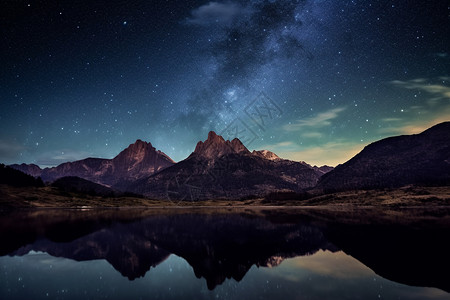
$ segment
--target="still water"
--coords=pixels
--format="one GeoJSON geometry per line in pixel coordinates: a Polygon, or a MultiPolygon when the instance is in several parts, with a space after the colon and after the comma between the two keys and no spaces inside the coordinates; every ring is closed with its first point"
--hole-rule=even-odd
{"type": "Polygon", "coordinates": [[[447,240],[450,232],[448,214],[418,211],[381,211],[260,210],[203,210],[171,209],[167,210],[104,210],[100,211],[50,210],[4,213],[0,218],[0,299],[450,299],[449,259],[450,247],[447,240]]]}

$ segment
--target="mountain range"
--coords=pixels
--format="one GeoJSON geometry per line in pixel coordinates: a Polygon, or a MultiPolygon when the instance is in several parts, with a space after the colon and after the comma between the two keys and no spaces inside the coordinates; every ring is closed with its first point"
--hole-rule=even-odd
{"type": "Polygon", "coordinates": [[[55,167],[42,169],[38,166],[33,164],[19,164],[9,165],[11,167],[33,176],[40,177],[47,182],[51,182],[59,178],[69,176],[75,176],[97,183],[109,186],[122,185],[152,174],[172,165],[176,163],[171,158],[162,152],[156,149],[149,143],[137,139],[135,143],[131,144],[125,149],[112,159],[90,158],[61,164],[55,167]]]}
{"type": "Polygon", "coordinates": [[[288,190],[299,191],[314,187],[323,172],[305,163],[281,159],[273,153],[267,150],[250,152],[237,138],[227,142],[220,136],[210,131],[207,140],[198,143],[193,153],[184,160],[155,174],[134,182],[128,186],[127,190],[154,198],[167,198],[173,200],[193,200],[200,199],[235,198],[254,196],[262,196],[272,191],[288,190]]]}
{"type": "Polygon", "coordinates": [[[112,159],[90,158],[61,164],[56,167],[42,169],[32,164],[11,165],[11,167],[36,177],[40,176],[47,183],[66,176],[76,176],[117,190],[140,194],[157,199],[167,199],[177,201],[207,199],[234,199],[254,197],[260,197],[272,192],[300,192],[309,191],[314,194],[359,189],[392,188],[413,184],[434,185],[450,185],[450,122],[443,122],[419,134],[391,137],[370,144],[354,157],[336,168],[325,166],[319,167],[300,162],[283,159],[268,150],[250,152],[237,137],[230,141],[211,131],[205,141],[198,141],[194,151],[185,159],[176,163],[168,156],[155,148],[149,143],[138,140],[112,159]]]}
{"type": "MultiPolygon", "coordinates": [[[[132,144],[112,159],[90,158],[61,164],[55,167],[42,169],[33,164],[11,165],[11,167],[36,177],[40,176],[45,182],[51,182],[63,177],[77,177],[110,187],[116,190],[136,193],[159,199],[182,200],[192,200],[216,198],[236,198],[252,196],[263,196],[270,191],[298,191],[315,186],[321,176],[333,168],[328,166],[318,167],[313,167],[303,162],[297,162],[279,158],[275,153],[265,150],[251,152],[236,138],[231,141],[227,140],[211,131],[205,141],[198,142],[194,151],[186,159],[176,163],[164,153],[156,149],[149,143],[138,140],[132,144]]],[[[63,181],[71,183],[71,189],[75,178],[63,181]]],[[[78,185],[82,184],[90,188],[85,182],[77,182],[78,185]]]]}

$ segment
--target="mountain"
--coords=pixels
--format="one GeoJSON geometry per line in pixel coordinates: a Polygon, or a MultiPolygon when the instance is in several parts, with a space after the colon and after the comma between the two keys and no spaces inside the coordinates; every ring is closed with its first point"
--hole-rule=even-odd
{"type": "Polygon", "coordinates": [[[44,185],[40,178],[36,178],[30,175],[26,174],[21,171],[15,169],[4,165],[5,164],[0,164],[0,184],[3,184],[11,186],[20,187],[28,187],[26,186],[40,187],[44,185]]]}
{"type": "Polygon", "coordinates": [[[214,160],[228,154],[250,154],[250,151],[242,144],[240,140],[236,138],[231,141],[225,141],[223,137],[219,135],[217,135],[214,131],[210,131],[207,140],[204,142],[200,141],[198,142],[194,151],[189,157],[198,156],[207,159],[214,160]]]}
{"type": "Polygon", "coordinates": [[[325,165],[324,166],[320,166],[320,167],[315,166],[313,167],[316,171],[321,173],[324,174],[325,174],[333,170],[335,168],[330,166],[325,165]]]}
{"type": "Polygon", "coordinates": [[[126,190],[159,199],[182,200],[210,199],[217,198],[233,199],[251,196],[261,196],[273,191],[298,191],[313,187],[317,182],[322,173],[305,163],[279,159],[274,159],[275,154],[271,154],[267,151],[260,151],[252,153],[236,138],[229,142],[213,132],[209,132],[207,140],[198,143],[193,153],[186,159],[153,175],[130,184],[126,190]]]}
{"type": "Polygon", "coordinates": [[[159,150],[157,150],[149,143],[137,139],[137,141],[121,152],[112,160],[112,164],[116,177],[121,177],[123,178],[128,177],[132,179],[142,178],[144,176],[154,173],[174,164],[174,161],[164,153],[159,150]]]}
{"type": "Polygon", "coordinates": [[[26,174],[30,175],[34,177],[40,177],[42,173],[42,170],[38,165],[34,164],[27,164],[24,163],[20,164],[13,164],[8,166],[19,171],[20,171],[26,174]]]}
{"type": "Polygon", "coordinates": [[[408,135],[387,138],[373,143],[367,146],[357,155],[345,163],[338,166],[332,171],[321,177],[316,189],[320,191],[335,191],[359,189],[386,188],[393,188],[413,184],[436,185],[450,185],[450,122],[445,122],[434,126],[420,134],[408,135]]]}
{"type": "Polygon", "coordinates": [[[274,153],[270,151],[266,150],[258,150],[260,151],[254,150],[252,153],[253,155],[258,156],[265,159],[272,160],[278,160],[281,158],[274,153]]]}
{"type": "Polygon", "coordinates": [[[173,160],[161,151],[157,150],[149,143],[137,139],[136,143],[131,144],[124,150],[112,159],[88,158],[82,160],[60,164],[56,167],[42,169],[40,175],[38,171],[39,167],[35,165],[11,165],[11,167],[21,170],[33,176],[39,174],[44,181],[53,181],[59,178],[69,176],[75,176],[97,183],[105,185],[120,187],[138,179],[148,176],[165,168],[174,164],[173,160]]]}
{"type": "Polygon", "coordinates": [[[63,163],[55,167],[47,168],[43,169],[41,176],[43,180],[48,182],[55,181],[56,179],[68,176],[75,176],[89,180],[94,182],[106,184],[111,184],[110,180],[104,179],[105,175],[111,173],[112,169],[111,160],[107,159],[95,158],[87,158],[82,160],[71,162],[63,163]]]}

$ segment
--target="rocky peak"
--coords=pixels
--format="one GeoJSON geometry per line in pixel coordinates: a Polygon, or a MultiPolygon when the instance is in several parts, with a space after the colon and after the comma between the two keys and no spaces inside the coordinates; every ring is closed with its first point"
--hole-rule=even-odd
{"type": "Polygon", "coordinates": [[[167,155],[160,151],[158,151],[153,147],[151,143],[143,141],[138,138],[135,143],[131,144],[125,149],[121,152],[113,159],[113,163],[116,168],[123,169],[130,171],[135,168],[139,169],[141,171],[150,171],[152,172],[162,167],[166,167],[174,163],[167,155]]]}
{"type": "Polygon", "coordinates": [[[276,160],[281,158],[276,155],[276,154],[268,150],[258,150],[260,151],[255,150],[251,153],[254,155],[265,159],[272,160],[276,160]]]}
{"type": "Polygon", "coordinates": [[[208,141],[221,141],[225,142],[225,141],[222,136],[218,135],[213,131],[210,131],[208,134],[207,142],[208,141]]]}
{"type": "Polygon", "coordinates": [[[117,155],[114,159],[127,158],[133,158],[137,159],[139,158],[143,158],[147,152],[155,152],[156,150],[151,144],[146,142],[139,139],[138,138],[135,143],[131,144],[125,149],[117,155]]]}
{"type": "Polygon", "coordinates": [[[213,131],[208,132],[208,138],[204,142],[200,141],[197,144],[193,154],[202,156],[208,158],[212,159],[220,157],[227,154],[234,153],[240,153],[245,154],[250,153],[248,149],[244,146],[240,140],[236,138],[231,141],[225,140],[222,136],[218,135],[213,131]]]}
{"type": "Polygon", "coordinates": [[[248,150],[238,138],[234,138],[231,142],[231,146],[236,153],[245,152],[249,152],[248,150]]]}
{"type": "Polygon", "coordinates": [[[139,139],[134,143],[129,145],[130,146],[126,149],[133,149],[137,150],[146,149],[155,150],[155,149],[150,142],[146,142],[139,139]]]}

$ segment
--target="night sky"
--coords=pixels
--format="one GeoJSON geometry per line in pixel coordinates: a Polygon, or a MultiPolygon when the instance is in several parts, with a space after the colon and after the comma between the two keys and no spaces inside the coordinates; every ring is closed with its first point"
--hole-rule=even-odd
{"type": "Polygon", "coordinates": [[[318,165],[343,163],[368,144],[387,136],[415,133],[450,118],[450,6],[445,0],[427,1],[333,1],[317,0],[295,1],[72,1],[0,1],[0,163],[35,163],[43,167],[88,157],[112,158],[136,139],[148,141],[178,162],[190,154],[199,140],[205,140],[210,129],[223,134],[225,138],[233,138],[234,129],[249,149],[269,149],[282,157],[318,165]]]}

